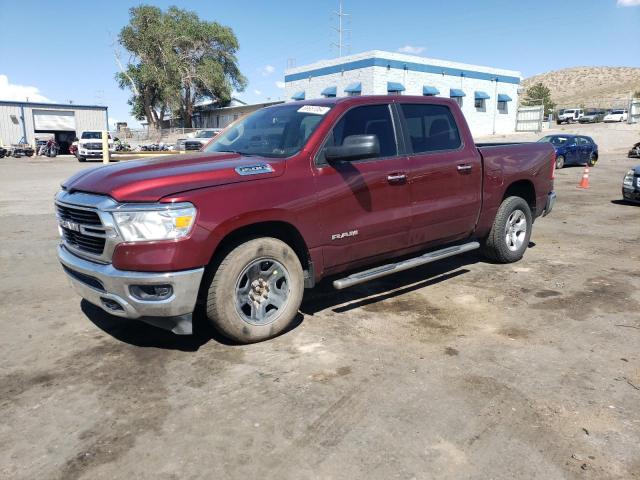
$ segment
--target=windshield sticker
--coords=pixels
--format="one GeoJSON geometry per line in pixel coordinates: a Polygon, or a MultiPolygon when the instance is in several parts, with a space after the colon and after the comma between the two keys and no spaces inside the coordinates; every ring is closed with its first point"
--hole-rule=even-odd
{"type": "Polygon", "coordinates": [[[234,169],[238,174],[243,176],[247,175],[251,175],[271,173],[274,171],[270,164],[257,164],[253,165],[244,167],[238,167],[234,169]]]}
{"type": "Polygon", "coordinates": [[[305,105],[298,109],[297,112],[302,113],[308,113],[318,115],[325,115],[330,109],[330,107],[317,106],[311,105],[305,105]]]}

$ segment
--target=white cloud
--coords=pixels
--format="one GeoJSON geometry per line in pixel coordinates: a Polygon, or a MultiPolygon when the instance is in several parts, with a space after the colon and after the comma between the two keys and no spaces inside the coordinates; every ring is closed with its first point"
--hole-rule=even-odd
{"type": "Polygon", "coordinates": [[[271,65],[265,65],[262,69],[262,76],[269,76],[275,72],[275,67],[271,65]]]}
{"type": "Polygon", "coordinates": [[[255,95],[260,95],[263,93],[260,90],[256,89],[254,89],[253,92],[255,95]]]}
{"type": "Polygon", "coordinates": [[[623,7],[625,7],[640,6],[640,0],[617,0],[617,5],[623,7]]]}
{"type": "Polygon", "coordinates": [[[285,82],[283,81],[276,81],[275,84],[276,87],[280,89],[284,89],[285,87],[285,82]]]}
{"type": "Polygon", "coordinates": [[[406,45],[398,49],[398,52],[410,54],[418,54],[422,53],[425,49],[425,47],[419,46],[406,45]]]}
{"type": "Polygon", "coordinates": [[[0,74],[0,99],[14,101],[26,101],[27,97],[30,102],[50,102],[51,100],[41,94],[38,87],[10,83],[7,75],[0,74]]]}

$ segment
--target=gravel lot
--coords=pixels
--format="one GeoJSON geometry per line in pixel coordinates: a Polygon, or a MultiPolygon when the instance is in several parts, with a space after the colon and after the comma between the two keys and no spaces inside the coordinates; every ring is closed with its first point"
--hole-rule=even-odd
{"type": "Polygon", "coordinates": [[[521,478],[640,479],[640,207],[619,203],[622,175],[635,161],[615,152],[629,145],[612,143],[591,173],[591,189],[576,190],[583,168],[567,168],[557,172],[558,203],[553,213],[535,224],[531,247],[521,262],[510,265],[489,264],[476,255],[462,256],[337,293],[326,283],[304,297],[302,323],[281,338],[249,346],[234,346],[204,335],[177,337],[141,323],[114,318],[83,302],[72,292],[54,256],[57,237],[52,200],[60,181],[85,166],[72,159],[0,159],[0,217],[4,226],[0,233],[0,316],[4,330],[0,338],[0,479],[212,478],[336,479],[521,478]]]}

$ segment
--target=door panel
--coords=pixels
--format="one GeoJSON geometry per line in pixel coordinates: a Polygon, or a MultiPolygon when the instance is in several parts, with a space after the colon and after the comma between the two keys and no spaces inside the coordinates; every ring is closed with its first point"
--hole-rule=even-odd
{"type": "Polygon", "coordinates": [[[398,154],[397,142],[389,104],[355,107],[346,112],[331,131],[324,146],[341,145],[347,136],[361,134],[376,135],[380,144],[380,157],[351,161],[336,161],[328,162],[324,159],[323,148],[319,153],[314,171],[319,213],[323,235],[323,255],[326,269],[349,264],[367,258],[407,247],[411,213],[409,190],[407,180],[408,159],[398,154]]]}
{"type": "Polygon", "coordinates": [[[475,147],[464,147],[454,118],[447,106],[424,104],[401,104],[400,108],[408,136],[407,142],[413,153],[409,156],[410,192],[412,211],[410,245],[415,245],[462,237],[471,233],[475,228],[481,204],[482,172],[481,158],[475,147]]]}
{"type": "Polygon", "coordinates": [[[404,174],[407,169],[407,158],[396,157],[391,159],[360,162],[337,162],[319,169],[316,173],[316,187],[318,194],[318,205],[324,238],[324,259],[326,268],[349,263],[365,258],[406,247],[411,213],[408,184],[404,183],[396,183],[386,177],[404,174]]]}

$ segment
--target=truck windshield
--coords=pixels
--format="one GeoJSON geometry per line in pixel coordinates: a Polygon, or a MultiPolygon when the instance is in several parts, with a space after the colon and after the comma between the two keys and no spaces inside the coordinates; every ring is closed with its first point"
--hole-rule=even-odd
{"type": "Polygon", "coordinates": [[[261,109],[232,125],[214,139],[204,150],[208,152],[234,152],[242,154],[279,158],[284,158],[292,155],[301,150],[310,136],[329,110],[330,106],[316,106],[295,104],[272,107],[261,109]]]}
{"type": "Polygon", "coordinates": [[[94,132],[83,132],[81,138],[84,139],[100,139],[103,137],[102,136],[101,132],[97,131],[92,131],[94,132]]]}

